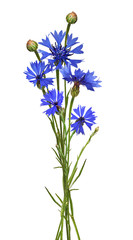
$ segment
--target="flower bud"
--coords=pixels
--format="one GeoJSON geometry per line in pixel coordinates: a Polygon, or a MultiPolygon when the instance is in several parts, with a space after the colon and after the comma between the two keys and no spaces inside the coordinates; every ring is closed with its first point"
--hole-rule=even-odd
{"type": "Polygon", "coordinates": [[[29,40],[26,45],[27,49],[31,52],[33,52],[37,50],[38,46],[37,42],[33,41],[34,40],[29,40]]]}
{"type": "Polygon", "coordinates": [[[69,13],[66,17],[66,21],[71,24],[73,24],[77,22],[77,14],[74,12],[69,13]]]}
{"type": "Polygon", "coordinates": [[[72,97],[74,97],[78,96],[78,95],[80,91],[79,90],[79,86],[78,82],[75,82],[73,88],[72,86],[71,93],[72,97]]]}
{"type": "Polygon", "coordinates": [[[99,130],[99,126],[95,128],[95,132],[96,134],[99,130]]]}

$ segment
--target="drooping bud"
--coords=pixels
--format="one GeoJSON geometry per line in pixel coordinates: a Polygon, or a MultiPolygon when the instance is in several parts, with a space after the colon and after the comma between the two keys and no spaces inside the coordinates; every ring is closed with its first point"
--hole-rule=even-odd
{"type": "Polygon", "coordinates": [[[34,40],[29,40],[26,45],[27,49],[31,52],[35,52],[37,50],[38,46],[37,42],[33,41],[34,40]]]}
{"type": "Polygon", "coordinates": [[[73,24],[77,22],[77,14],[74,12],[69,13],[66,17],[66,21],[71,24],[73,24]]]}
{"type": "Polygon", "coordinates": [[[79,92],[80,92],[79,89],[79,82],[75,82],[73,88],[72,86],[71,93],[72,97],[74,97],[78,96],[79,92]]]}

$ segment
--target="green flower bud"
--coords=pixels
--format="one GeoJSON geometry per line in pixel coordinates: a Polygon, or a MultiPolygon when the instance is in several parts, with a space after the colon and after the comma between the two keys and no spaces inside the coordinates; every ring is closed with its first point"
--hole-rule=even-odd
{"type": "Polygon", "coordinates": [[[71,24],[73,24],[77,22],[77,14],[74,12],[69,13],[66,17],[66,21],[71,24]]]}
{"type": "Polygon", "coordinates": [[[78,96],[78,95],[80,91],[79,90],[79,83],[77,82],[75,82],[73,88],[72,86],[71,93],[72,97],[74,97],[78,96]]]}
{"type": "Polygon", "coordinates": [[[27,49],[31,52],[35,52],[37,50],[38,46],[37,42],[33,41],[34,40],[29,40],[26,45],[27,49]]]}
{"type": "Polygon", "coordinates": [[[96,134],[99,130],[99,126],[95,128],[95,132],[96,134]]]}

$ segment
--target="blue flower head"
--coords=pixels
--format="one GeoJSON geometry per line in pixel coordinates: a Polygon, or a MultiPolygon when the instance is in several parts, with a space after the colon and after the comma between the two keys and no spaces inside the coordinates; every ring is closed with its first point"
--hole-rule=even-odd
{"type": "Polygon", "coordinates": [[[81,85],[86,86],[87,89],[90,90],[94,91],[94,87],[101,87],[99,83],[102,81],[97,80],[97,76],[94,75],[94,72],[90,72],[89,69],[87,73],[86,73],[80,69],[75,70],[74,74],[72,74],[71,69],[70,63],[68,66],[66,66],[59,71],[62,73],[63,77],[66,81],[71,83],[74,82],[74,84],[79,86],[81,85]]]}
{"type": "Polygon", "coordinates": [[[67,42],[66,46],[62,46],[62,42],[64,38],[66,33],[62,31],[61,30],[58,34],[56,30],[53,34],[52,32],[51,34],[56,42],[55,41],[55,45],[51,44],[49,39],[46,35],[46,39],[42,39],[42,40],[43,41],[38,43],[48,48],[48,51],[40,50],[39,52],[43,53],[42,54],[42,58],[40,59],[44,59],[48,57],[48,61],[53,69],[56,65],[56,69],[61,69],[63,63],[65,63],[67,66],[69,62],[70,63],[75,67],[77,67],[77,64],[81,62],[83,60],[77,60],[71,59],[71,55],[76,54],[82,54],[83,52],[82,50],[83,44],[80,45],[76,47],[72,50],[71,48],[78,43],[78,41],[77,43],[78,38],[74,38],[73,39],[72,34],[67,36],[67,42]]]}
{"type": "Polygon", "coordinates": [[[43,85],[44,86],[48,88],[48,85],[53,85],[53,81],[52,79],[54,78],[46,78],[45,75],[46,74],[51,70],[49,69],[48,65],[45,65],[45,62],[40,62],[34,61],[36,62],[32,62],[30,63],[31,67],[31,70],[28,66],[27,69],[27,71],[23,72],[26,74],[26,78],[30,81],[28,82],[32,82],[34,85],[35,87],[38,83],[42,89],[43,85]]]}
{"type": "Polygon", "coordinates": [[[72,130],[72,131],[76,130],[77,135],[78,134],[80,133],[85,134],[84,132],[83,125],[86,124],[90,129],[91,130],[92,125],[96,123],[95,122],[96,116],[94,115],[95,111],[94,113],[90,107],[86,112],[85,114],[85,109],[84,105],[82,108],[79,104],[78,108],[74,109],[73,110],[75,114],[71,113],[71,120],[76,120],[75,123],[71,124],[72,130]]]}
{"type": "Polygon", "coordinates": [[[59,92],[59,90],[57,93],[55,89],[52,89],[52,90],[45,94],[43,99],[41,99],[41,106],[49,105],[51,107],[49,108],[45,111],[44,111],[49,117],[52,113],[53,116],[56,112],[58,112],[62,105],[63,99],[63,92],[59,92]]]}

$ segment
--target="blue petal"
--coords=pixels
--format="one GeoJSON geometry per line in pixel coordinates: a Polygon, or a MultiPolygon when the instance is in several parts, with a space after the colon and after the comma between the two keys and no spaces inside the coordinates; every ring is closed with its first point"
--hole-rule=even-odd
{"type": "Polygon", "coordinates": [[[50,103],[44,100],[46,99],[41,99],[41,103],[40,106],[50,105],[48,104],[50,103]]]}
{"type": "Polygon", "coordinates": [[[87,118],[92,114],[92,110],[91,109],[93,108],[89,108],[86,112],[84,116],[86,118],[87,118]]]}
{"type": "Polygon", "coordinates": [[[80,118],[80,107],[79,105],[77,109],[73,109],[73,110],[80,118]]]}
{"type": "Polygon", "coordinates": [[[70,62],[72,66],[76,67],[77,68],[78,67],[77,64],[82,62],[82,60],[75,60],[69,59],[70,62]]]}
{"type": "Polygon", "coordinates": [[[36,74],[38,75],[38,70],[36,64],[36,62],[32,63],[34,62],[32,62],[30,63],[31,67],[36,74]]]}
{"type": "Polygon", "coordinates": [[[82,108],[81,106],[81,116],[83,116],[84,115],[85,107],[84,105],[82,108]]]}
{"type": "Polygon", "coordinates": [[[45,51],[41,50],[38,51],[42,54],[41,60],[42,58],[42,60],[51,55],[52,54],[45,51]]]}
{"type": "Polygon", "coordinates": [[[78,118],[79,117],[75,116],[72,112],[71,115],[71,120],[77,120],[78,118]]]}
{"type": "Polygon", "coordinates": [[[38,43],[49,48],[51,48],[51,45],[48,37],[46,35],[46,40],[44,39],[42,39],[42,42],[40,42],[38,43]]]}
{"type": "Polygon", "coordinates": [[[73,53],[80,54],[81,54],[84,52],[80,50],[83,48],[83,44],[81,44],[81,45],[77,47],[70,51],[73,53]]]}
{"type": "Polygon", "coordinates": [[[41,88],[44,86],[46,86],[48,89],[48,85],[53,85],[53,80],[52,79],[54,78],[43,78],[40,80],[40,84],[41,88]]]}
{"type": "Polygon", "coordinates": [[[72,34],[69,36],[68,34],[67,41],[67,48],[68,48],[78,43],[78,41],[77,43],[78,37],[72,39],[72,34]]]}
{"type": "Polygon", "coordinates": [[[61,106],[61,105],[63,101],[63,92],[59,92],[58,90],[57,101],[59,106],[61,106]]]}
{"type": "Polygon", "coordinates": [[[30,80],[29,82],[33,83],[34,85],[35,87],[37,83],[37,80],[30,80]]]}
{"type": "Polygon", "coordinates": [[[89,128],[91,131],[91,125],[92,127],[93,123],[90,123],[85,121],[85,123],[89,128]]]}
{"type": "Polygon", "coordinates": [[[62,32],[64,31],[60,31],[58,35],[57,31],[54,31],[54,34],[51,32],[52,35],[55,39],[59,47],[61,43],[65,35],[66,34],[62,32]]]}
{"type": "Polygon", "coordinates": [[[50,108],[46,110],[45,112],[49,117],[52,113],[52,108],[50,108]]]}

